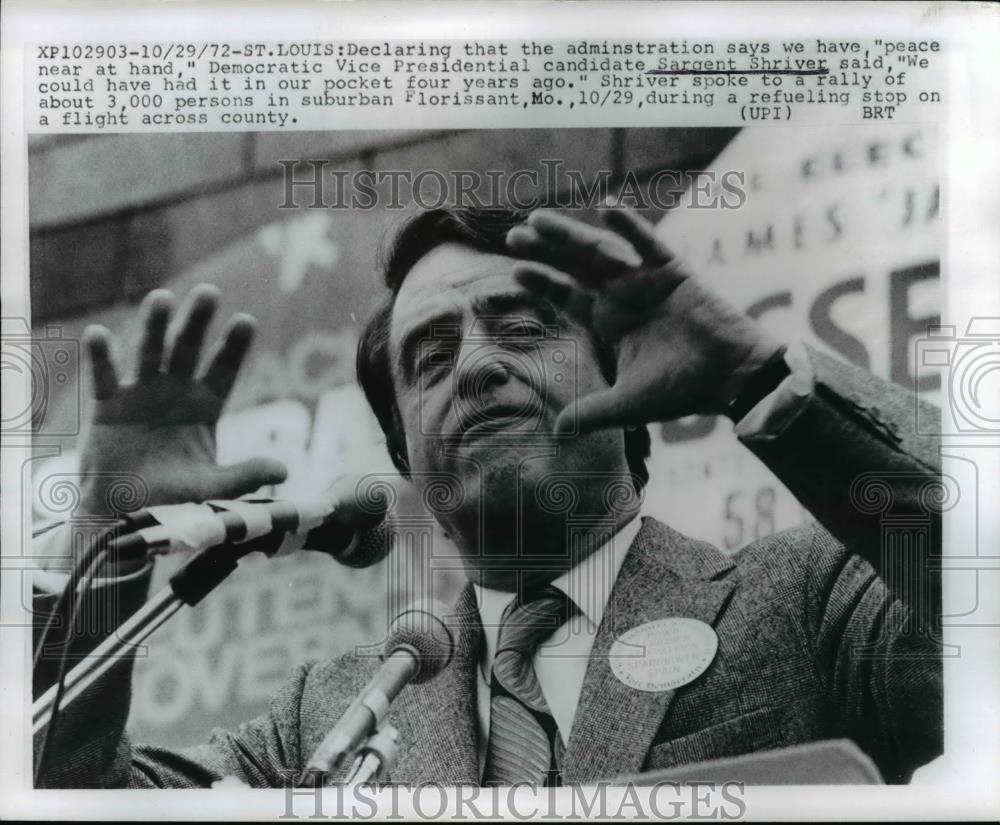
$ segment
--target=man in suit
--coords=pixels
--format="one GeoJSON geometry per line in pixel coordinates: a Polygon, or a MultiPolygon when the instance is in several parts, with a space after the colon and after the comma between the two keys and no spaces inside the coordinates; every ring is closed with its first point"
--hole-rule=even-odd
{"type": "MultiPolygon", "coordinates": [[[[460,494],[433,512],[461,553],[470,581],[454,608],[455,655],[431,683],[406,688],[388,713],[402,743],[391,781],[452,783],[585,782],[823,739],[850,737],[872,758],[887,781],[902,782],[942,750],[942,705],[938,585],[931,580],[930,559],[940,548],[940,517],[928,503],[938,478],[936,443],[914,433],[915,400],[903,391],[808,348],[787,348],[687,274],[645,221],[629,210],[607,209],[603,229],[545,210],[530,213],[434,210],[419,216],[401,232],[384,273],[391,296],[371,320],[359,345],[358,374],[397,467],[421,491],[445,477],[460,494]],[[694,414],[728,414],[742,442],[768,465],[820,522],[758,541],[731,557],[640,514],[649,443],[645,424],[694,414]],[[639,671],[624,660],[633,630],[655,648],[659,637],[687,638],[697,665],[684,675],[669,661],[639,671]],[[885,541],[885,514],[918,526],[911,543],[885,541]],[[559,500],[558,485],[569,483],[571,505],[559,500]]],[[[127,470],[145,477],[156,503],[238,495],[283,478],[283,467],[261,460],[226,469],[215,466],[211,430],[253,335],[250,319],[234,318],[203,374],[193,378],[216,295],[201,288],[174,320],[170,296],[156,292],[145,301],[136,381],[120,385],[110,357],[106,330],[93,330],[88,339],[96,396],[94,424],[81,447],[85,466],[99,480],[127,470]]],[[[280,786],[298,772],[378,664],[349,654],[335,661],[304,665],[291,675],[265,715],[231,732],[216,730],[208,744],[181,752],[131,745],[125,733],[131,664],[120,663],[59,722],[47,784],[66,787],[191,787],[232,775],[253,786],[280,786]]],[[[128,613],[144,600],[149,568],[113,570],[103,583],[128,613]]],[[[105,491],[88,488],[84,506],[98,511],[105,491]]]]}

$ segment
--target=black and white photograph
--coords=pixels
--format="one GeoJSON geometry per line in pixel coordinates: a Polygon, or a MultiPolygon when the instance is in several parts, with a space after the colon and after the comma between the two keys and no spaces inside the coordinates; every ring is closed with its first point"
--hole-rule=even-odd
{"type": "MultiPolygon", "coordinates": [[[[917,575],[940,550],[935,440],[908,423],[919,410],[934,433],[934,411],[915,395],[914,331],[938,322],[938,191],[932,133],[897,129],[788,136],[780,160],[736,130],[616,130],[366,134],[137,136],[37,141],[30,158],[40,220],[31,242],[36,318],[82,344],[83,387],[64,385],[46,421],[56,428],[62,408],[85,428],[70,449],[36,468],[37,506],[111,519],[118,496],[133,510],[166,507],[137,561],[124,560],[113,609],[122,620],[176,570],[187,531],[219,541],[190,504],[265,494],[277,503],[257,505],[268,522],[288,503],[293,521],[335,484],[330,514],[318,503],[315,551],[282,559],[248,558],[225,584],[150,637],[129,699],[130,662],[101,677],[89,702],[65,705],[45,757],[50,781],[70,787],[203,785],[230,776],[267,787],[308,766],[310,755],[379,668],[379,657],[339,656],[382,639],[394,611],[416,597],[444,603],[452,620],[436,678],[403,694],[385,720],[400,732],[393,780],[585,781],[833,739],[850,739],[887,781],[906,781],[942,749],[941,661],[932,632],[938,582],[917,575]],[[321,554],[348,554],[353,530],[370,528],[396,498],[410,500],[397,563],[347,571],[321,554]],[[69,169],[99,170],[102,161],[148,187],[142,197],[129,185],[111,216],[92,201],[63,199],[69,169]],[[204,174],[191,192],[163,160],[183,154],[186,169],[236,170],[207,192],[204,174]],[[702,200],[699,225],[673,231],[671,204],[689,190],[702,200]],[[899,532],[899,558],[884,558],[883,529],[897,508],[913,525],[899,532]],[[128,715],[158,749],[119,745],[128,715]],[[539,618],[515,620],[525,641],[499,642],[516,606],[539,618]],[[825,197],[789,198],[796,172],[825,197]],[[423,187],[398,196],[367,173],[423,187]],[[826,258],[825,277],[780,278],[826,258]],[[258,720],[201,742],[218,723],[237,724],[245,714],[258,720]],[[84,265],[83,294],[57,289],[84,265]],[[80,473],[80,502],[61,496],[73,472],[80,473]],[[317,156],[289,164],[288,155],[308,140],[317,156]],[[481,179],[455,207],[454,183],[481,179]],[[513,652],[506,680],[489,660],[513,652]],[[881,241],[865,269],[859,261],[871,236],[881,241]],[[438,750],[424,742],[432,731],[448,731],[438,750]],[[263,169],[239,171],[246,156],[260,157],[263,169]],[[72,759],[97,749],[115,760],[72,759]],[[317,654],[332,662],[303,668],[317,654]]],[[[43,654],[35,680],[38,693],[54,684],[60,658],[43,654]]],[[[373,536],[374,562],[394,535],[373,536]]]]}
{"type": "MultiPolygon", "coordinates": [[[[165,52],[77,54],[53,40],[24,57],[40,94],[19,157],[26,206],[17,291],[4,264],[4,513],[16,512],[21,535],[4,532],[4,654],[23,664],[23,742],[5,745],[25,760],[22,789],[113,792],[107,812],[133,810],[131,790],[174,792],[183,817],[185,790],[213,790],[215,799],[245,799],[258,817],[376,818],[403,809],[416,819],[517,817],[514,800],[531,793],[530,818],[757,818],[756,794],[815,785],[832,800],[869,785],[912,799],[970,779],[968,759],[995,777],[995,753],[968,738],[996,734],[996,713],[972,676],[995,670],[995,523],[992,502],[1000,313],[987,289],[973,316],[956,314],[957,260],[994,242],[982,230],[954,233],[956,135],[927,82],[899,78],[943,48],[930,38],[875,46],[829,36],[804,50],[651,35],[620,46],[591,33],[550,62],[541,37],[512,46],[316,36],[297,46],[165,52]],[[573,126],[526,122],[532,106],[601,109],[573,126]],[[335,111],[419,106],[414,120],[379,110],[365,129],[336,124],[335,111]],[[618,126],[607,101],[579,88],[599,77],[632,113],[618,126]],[[745,82],[763,84],[737,120],[716,119],[717,105],[742,106],[745,82]],[[530,60],[547,60],[548,88],[532,92],[530,60]],[[334,60],[343,82],[315,79],[334,60]],[[708,125],[672,113],[700,106],[708,125]],[[102,114],[87,98],[120,97],[102,114]]],[[[972,810],[989,815],[989,793],[979,787],[972,810]]],[[[239,39],[205,31],[190,43],[239,39]]]]}

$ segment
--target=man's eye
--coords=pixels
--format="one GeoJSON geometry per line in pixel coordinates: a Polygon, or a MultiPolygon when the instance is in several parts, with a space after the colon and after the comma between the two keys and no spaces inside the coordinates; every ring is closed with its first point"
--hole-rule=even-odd
{"type": "Polygon", "coordinates": [[[522,319],[516,322],[506,325],[497,331],[497,339],[499,344],[514,346],[532,344],[545,337],[546,331],[545,326],[536,321],[522,319]]]}
{"type": "Polygon", "coordinates": [[[417,362],[416,367],[418,373],[423,374],[450,368],[453,360],[451,351],[434,348],[428,348],[422,353],[417,362]]]}

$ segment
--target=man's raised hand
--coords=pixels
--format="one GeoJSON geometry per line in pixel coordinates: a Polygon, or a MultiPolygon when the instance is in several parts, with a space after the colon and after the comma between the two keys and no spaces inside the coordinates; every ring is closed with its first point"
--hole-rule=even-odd
{"type": "Polygon", "coordinates": [[[105,327],[89,326],[83,336],[91,371],[94,397],[89,421],[79,446],[84,484],[80,510],[85,513],[108,513],[107,489],[122,474],[136,474],[147,484],[150,505],[239,497],[264,485],[283,482],[288,472],[280,461],[259,457],[226,467],[216,464],[215,426],[255,334],[256,324],[251,315],[236,315],[229,319],[214,350],[198,372],[206,331],[218,305],[219,293],[215,286],[201,285],[191,290],[180,309],[175,312],[176,298],[167,290],[157,290],[148,294],[140,306],[134,376],[123,384],[111,354],[111,334],[105,327]]]}
{"type": "Polygon", "coordinates": [[[602,211],[608,228],[596,228],[551,210],[535,210],[526,224],[511,229],[506,240],[514,256],[527,259],[515,269],[520,284],[574,313],[584,313],[593,320],[597,333],[616,348],[618,377],[611,388],[577,400],[560,414],[556,427],[561,432],[646,424],[696,414],[722,414],[752,373],[776,351],[781,343],[767,336],[759,325],[702,286],[682,268],[648,222],[627,208],[608,208],[602,211]]]}

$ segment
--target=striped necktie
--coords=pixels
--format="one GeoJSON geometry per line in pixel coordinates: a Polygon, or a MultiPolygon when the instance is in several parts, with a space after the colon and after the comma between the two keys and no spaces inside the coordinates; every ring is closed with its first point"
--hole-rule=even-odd
{"type": "Polygon", "coordinates": [[[505,785],[523,782],[549,786],[560,784],[560,768],[564,747],[562,738],[542,692],[532,661],[538,646],[579,611],[576,605],[557,588],[550,586],[513,601],[503,614],[491,677],[491,699],[489,737],[483,783],[505,785]]]}

